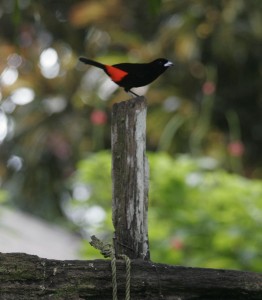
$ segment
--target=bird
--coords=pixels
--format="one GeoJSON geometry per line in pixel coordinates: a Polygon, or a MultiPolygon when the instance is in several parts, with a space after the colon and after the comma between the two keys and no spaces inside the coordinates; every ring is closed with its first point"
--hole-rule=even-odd
{"type": "Polygon", "coordinates": [[[151,62],[147,63],[122,63],[111,65],[104,64],[84,57],[80,57],[79,60],[84,63],[90,65],[94,66],[103,70],[111,79],[114,82],[121,87],[127,92],[129,92],[138,98],[140,96],[130,90],[135,87],[141,87],[149,84],[159,77],[165,71],[170,67],[174,65],[172,62],[164,58],[158,58],[151,62]]]}

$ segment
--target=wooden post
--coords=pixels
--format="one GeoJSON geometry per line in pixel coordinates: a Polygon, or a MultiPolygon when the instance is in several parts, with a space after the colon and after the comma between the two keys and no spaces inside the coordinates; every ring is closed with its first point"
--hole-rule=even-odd
{"type": "Polygon", "coordinates": [[[116,257],[122,254],[126,255],[132,259],[139,259],[149,260],[150,256],[148,238],[147,211],[148,209],[148,180],[149,174],[147,158],[145,154],[146,148],[146,115],[147,109],[145,97],[138,97],[130,100],[114,104],[112,114],[111,140],[112,156],[112,176],[113,186],[112,217],[115,230],[113,239],[116,257]]]}

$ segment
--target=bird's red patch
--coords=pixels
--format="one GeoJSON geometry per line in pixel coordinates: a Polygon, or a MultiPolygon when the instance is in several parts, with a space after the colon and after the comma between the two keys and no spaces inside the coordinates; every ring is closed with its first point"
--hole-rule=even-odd
{"type": "Polygon", "coordinates": [[[127,74],[128,76],[128,73],[116,67],[111,66],[107,65],[105,65],[106,70],[108,74],[113,81],[117,83],[118,82],[120,82],[127,74]]]}

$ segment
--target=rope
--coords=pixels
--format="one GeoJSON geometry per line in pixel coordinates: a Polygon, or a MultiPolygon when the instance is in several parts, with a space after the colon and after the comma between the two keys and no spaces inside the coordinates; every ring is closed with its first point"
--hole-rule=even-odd
{"type": "MultiPolygon", "coordinates": [[[[113,246],[110,244],[105,244],[101,241],[95,236],[94,235],[90,237],[92,241],[90,242],[91,246],[101,251],[99,252],[106,258],[111,258],[112,281],[113,295],[112,293],[113,299],[113,300],[117,300],[117,287],[116,266],[116,261],[115,252],[113,246]]],[[[130,285],[131,279],[131,261],[128,256],[127,256],[123,254],[119,256],[124,259],[126,267],[126,275],[125,296],[125,300],[130,300],[130,289],[131,283],[130,285]]]]}
{"type": "Polygon", "coordinates": [[[127,256],[123,254],[124,255],[119,255],[124,259],[126,266],[126,281],[125,292],[126,290],[125,296],[125,300],[130,300],[130,289],[131,273],[131,261],[128,256],[127,256]]]}
{"type": "Polygon", "coordinates": [[[117,300],[118,299],[117,296],[117,285],[116,268],[116,260],[115,255],[112,255],[111,260],[112,277],[112,282],[113,296],[113,300],[117,300]]]}

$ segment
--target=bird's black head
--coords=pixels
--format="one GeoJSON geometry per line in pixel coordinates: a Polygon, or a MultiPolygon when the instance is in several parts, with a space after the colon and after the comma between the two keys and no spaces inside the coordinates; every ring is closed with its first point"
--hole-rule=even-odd
{"type": "Polygon", "coordinates": [[[155,60],[152,63],[157,66],[163,68],[170,68],[168,67],[175,65],[172,62],[164,58],[159,58],[155,60]]]}

